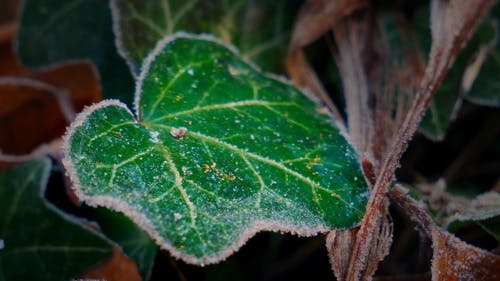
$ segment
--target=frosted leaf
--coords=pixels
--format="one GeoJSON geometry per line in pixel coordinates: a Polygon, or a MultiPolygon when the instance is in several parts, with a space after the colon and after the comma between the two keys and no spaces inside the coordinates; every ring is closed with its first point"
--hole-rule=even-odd
{"type": "Polygon", "coordinates": [[[125,213],[152,236],[160,246],[190,263],[205,264],[219,261],[235,251],[257,232],[262,230],[285,231],[303,235],[311,235],[337,228],[346,228],[357,224],[363,215],[369,193],[363,181],[361,171],[353,149],[340,134],[328,116],[317,112],[317,105],[292,86],[262,73],[241,59],[236,52],[210,37],[179,34],[161,41],[146,60],[137,82],[135,115],[118,101],[104,101],[87,109],[76,118],[65,139],[65,165],[75,186],[76,196],[92,205],[101,205],[125,213]],[[228,72],[228,64],[240,70],[240,75],[234,76],[228,72]],[[191,87],[194,80],[199,82],[197,90],[191,87]],[[193,76],[187,72],[192,68],[193,76]]]}

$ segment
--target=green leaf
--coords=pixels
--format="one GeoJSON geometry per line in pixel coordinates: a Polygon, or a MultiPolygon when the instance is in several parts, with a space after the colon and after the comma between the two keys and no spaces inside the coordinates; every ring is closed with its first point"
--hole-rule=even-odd
{"type": "Polygon", "coordinates": [[[456,66],[450,69],[449,73],[432,99],[426,113],[423,118],[420,125],[420,131],[428,138],[435,141],[440,141],[444,139],[448,128],[455,116],[457,111],[461,107],[460,88],[460,79],[461,73],[457,73],[464,69],[456,66]]]}
{"type": "Polygon", "coordinates": [[[93,209],[93,215],[99,224],[101,231],[120,246],[125,254],[136,262],[140,273],[143,280],[149,280],[157,251],[157,247],[146,232],[145,232],[137,225],[121,213],[114,212],[104,208],[93,209]]]}
{"type": "Polygon", "coordinates": [[[480,70],[477,77],[474,81],[471,89],[466,93],[465,98],[470,101],[477,104],[491,106],[500,106],[500,82],[498,78],[500,71],[500,43],[497,42],[497,44],[495,48],[488,52],[483,65],[480,66],[480,70]]]}
{"type": "Polygon", "coordinates": [[[17,41],[17,52],[23,64],[29,67],[39,68],[48,66],[68,60],[88,59],[96,65],[102,85],[103,96],[107,98],[118,98],[124,102],[130,103],[132,99],[133,87],[133,80],[125,62],[119,55],[114,43],[115,38],[113,32],[111,14],[108,1],[96,0],[72,0],[68,1],[48,0],[26,0],[23,7],[17,41]]]}
{"type": "MultiPolygon", "coordinates": [[[[478,29],[462,51],[458,55],[450,70],[443,81],[440,87],[431,101],[428,109],[420,125],[420,131],[427,137],[435,141],[440,141],[444,139],[447,130],[461,106],[464,95],[470,100],[476,99],[476,101],[483,100],[482,104],[494,102],[495,94],[488,92],[498,86],[495,80],[498,72],[490,72],[495,70],[489,69],[494,62],[488,62],[485,72],[490,74],[480,79],[481,75],[476,79],[482,84],[479,86],[474,86],[479,83],[475,82],[473,87],[481,88],[481,90],[473,90],[468,93],[464,92],[463,84],[470,62],[477,54],[481,47],[491,41],[494,35],[494,31],[491,24],[487,23],[483,23],[478,29]],[[482,94],[491,96],[489,97],[480,98],[482,94]],[[473,91],[478,91],[477,95],[471,93],[473,91]]],[[[420,29],[420,40],[425,41],[424,31],[420,29]]],[[[475,102],[480,104],[482,102],[475,102]]]]}
{"type": "Polygon", "coordinates": [[[479,66],[479,70],[470,90],[466,92],[465,97],[468,101],[482,105],[500,107],[500,82],[498,78],[500,71],[500,32],[499,28],[500,20],[500,4],[497,3],[492,10],[489,20],[487,23],[492,29],[493,37],[488,44],[485,44],[484,49],[480,49],[478,53],[478,57],[482,55],[483,50],[485,55],[484,61],[481,61],[482,58],[476,58],[479,66]]]}
{"type": "Polygon", "coordinates": [[[125,213],[148,232],[161,246],[189,263],[204,264],[220,261],[242,246],[252,235],[261,230],[286,231],[304,235],[309,235],[335,228],[353,227],[362,218],[369,193],[353,150],[332,123],[332,119],[293,86],[271,76],[260,73],[256,68],[242,60],[234,50],[225,46],[212,37],[179,34],[162,40],[147,58],[137,84],[135,117],[123,104],[116,101],[104,101],[87,109],[76,118],[65,139],[65,166],[69,170],[78,197],[92,205],[101,205],[125,213]]]}
{"type": "Polygon", "coordinates": [[[109,243],[92,231],[84,227],[74,218],[63,213],[47,202],[43,197],[51,167],[49,159],[41,159],[13,168],[0,171],[0,225],[0,280],[67,280],[82,273],[90,267],[110,256],[112,249],[109,243]]]}
{"type": "Polygon", "coordinates": [[[244,0],[218,0],[214,1],[180,0],[154,0],[150,1],[134,0],[112,0],[112,6],[115,29],[121,52],[128,61],[133,71],[139,72],[143,60],[154,47],[158,41],[176,31],[205,32],[214,34],[222,38],[225,42],[234,44],[242,50],[244,56],[269,70],[283,69],[283,63],[295,14],[302,1],[283,1],[261,0],[254,1],[244,0]]]}

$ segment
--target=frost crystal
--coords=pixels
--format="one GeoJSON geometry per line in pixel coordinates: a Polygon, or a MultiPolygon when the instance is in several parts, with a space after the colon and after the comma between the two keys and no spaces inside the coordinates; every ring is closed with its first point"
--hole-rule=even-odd
{"type": "Polygon", "coordinates": [[[159,132],[155,131],[151,131],[150,134],[150,138],[151,136],[150,140],[154,143],[158,143],[159,142],[158,135],[159,137],[159,132]]]}

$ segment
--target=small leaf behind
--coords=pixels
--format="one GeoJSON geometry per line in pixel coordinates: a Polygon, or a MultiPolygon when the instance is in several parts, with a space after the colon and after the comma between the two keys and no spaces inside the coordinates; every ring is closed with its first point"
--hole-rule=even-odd
{"type": "Polygon", "coordinates": [[[81,273],[90,267],[110,256],[112,249],[108,242],[88,229],[79,224],[75,219],[63,214],[43,199],[43,195],[47,183],[51,165],[48,159],[41,159],[10,169],[0,171],[0,235],[1,244],[0,253],[0,280],[67,280],[81,273]]]}
{"type": "Polygon", "coordinates": [[[99,72],[103,95],[107,98],[118,98],[126,103],[130,103],[133,89],[132,78],[123,59],[119,56],[114,43],[111,15],[108,1],[94,0],[81,0],[59,1],[49,0],[41,1],[25,0],[23,6],[17,40],[17,51],[22,63],[29,67],[41,68],[68,60],[89,60],[95,64],[99,72]]]}
{"type": "Polygon", "coordinates": [[[287,50],[287,45],[294,15],[300,1],[292,0],[285,1],[259,0],[255,1],[241,0],[228,1],[224,0],[201,1],[193,0],[152,0],[148,1],[136,0],[112,0],[112,6],[115,32],[118,40],[118,46],[129,63],[133,71],[138,73],[143,60],[154,47],[157,42],[165,36],[170,35],[177,31],[182,31],[212,33],[220,37],[227,43],[231,43],[239,47],[242,51],[244,56],[253,60],[260,65],[270,70],[283,69],[283,59],[287,50]]]}

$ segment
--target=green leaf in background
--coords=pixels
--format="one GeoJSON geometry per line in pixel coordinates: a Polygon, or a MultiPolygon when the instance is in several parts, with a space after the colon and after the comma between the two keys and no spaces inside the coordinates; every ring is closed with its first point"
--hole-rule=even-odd
{"type": "Polygon", "coordinates": [[[110,256],[112,252],[112,247],[106,240],[84,227],[75,219],[66,215],[47,202],[43,197],[48,180],[51,165],[49,159],[41,159],[16,167],[0,171],[0,280],[67,280],[80,274],[94,265],[110,256]]]}
{"type": "Polygon", "coordinates": [[[134,71],[138,73],[143,60],[160,39],[177,31],[201,32],[214,34],[221,38],[227,43],[232,43],[242,50],[243,56],[270,70],[283,69],[283,63],[287,50],[289,35],[296,12],[302,1],[284,1],[262,0],[253,1],[245,0],[220,0],[212,1],[182,0],[154,0],[150,1],[134,0],[112,0],[112,6],[115,29],[119,47],[134,71]]]}
{"type": "Polygon", "coordinates": [[[157,247],[146,232],[124,215],[104,208],[92,209],[93,216],[99,224],[101,231],[108,237],[120,246],[125,254],[136,262],[139,271],[143,280],[149,280],[157,251],[157,247]]]}
{"type": "MultiPolygon", "coordinates": [[[[435,141],[439,141],[443,140],[446,134],[447,130],[461,106],[464,94],[467,99],[479,104],[490,104],[495,103],[495,97],[499,101],[500,95],[498,91],[490,92],[496,88],[500,88],[497,77],[500,63],[500,59],[495,63],[494,58],[489,57],[483,66],[479,75],[473,85],[473,89],[464,93],[463,84],[468,69],[470,69],[470,63],[477,54],[481,47],[489,43],[494,35],[495,31],[489,22],[484,22],[478,29],[463,50],[461,50],[452,66],[432,100],[426,113],[420,125],[420,131],[428,138],[435,141]]],[[[429,33],[427,29],[416,30],[424,46],[427,38],[424,34],[429,33]]],[[[494,51],[489,54],[494,57],[494,51]]],[[[417,28],[424,28],[421,24],[417,28]]]]}
{"type": "Polygon", "coordinates": [[[464,66],[458,66],[458,62],[454,67],[451,68],[443,82],[432,99],[426,112],[420,124],[420,131],[428,138],[434,141],[440,141],[444,139],[448,128],[455,116],[457,111],[461,107],[460,86],[460,78],[464,69],[464,66]]]}
{"type": "Polygon", "coordinates": [[[484,63],[481,67],[480,71],[472,86],[471,90],[466,93],[465,98],[473,103],[490,106],[500,106],[500,82],[499,78],[500,70],[500,44],[497,42],[496,48],[488,52],[487,56],[484,63]]]}
{"type": "Polygon", "coordinates": [[[162,40],[147,58],[137,84],[135,115],[118,101],[104,101],[87,109],[76,118],[65,139],[65,165],[75,186],[76,196],[92,205],[100,205],[125,213],[150,234],[160,246],[171,251],[173,255],[191,263],[202,264],[217,262],[234,252],[260,230],[285,231],[303,235],[310,235],[331,229],[353,227],[362,218],[369,193],[353,149],[341,135],[326,112],[289,84],[262,73],[241,59],[236,52],[211,37],[178,34],[162,40]]]}
{"type": "Polygon", "coordinates": [[[100,77],[103,96],[107,98],[117,98],[126,103],[130,104],[133,94],[133,80],[125,62],[119,55],[115,45],[115,37],[113,33],[111,14],[108,1],[98,0],[72,0],[68,1],[50,0],[35,1],[31,0],[26,0],[23,7],[17,41],[17,51],[22,63],[29,67],[40,68],[70,60],[88,59],[97,67],[100,77]]]}
{"type": "MultiPolygon", "coordinates": [[[[499,82],[500,73],[500,4],[496,4],[491,14],[488,24],[494,28],[494,37],[489,44],[485,45],[478,53],[475,61],[479,67],[478,72],[473,74],[477,75],[472,83],[471,89],[466,92],[465,97],[468,101],[482,105],[500,107],[500,80],[499,82]]],[[[474,64],[469,68],[474,72],[476,71],[474,64]]]]}

